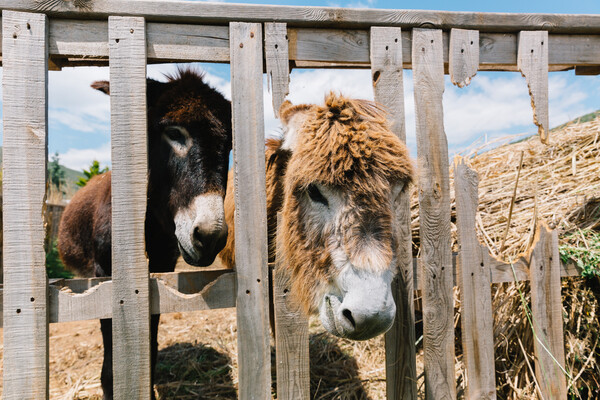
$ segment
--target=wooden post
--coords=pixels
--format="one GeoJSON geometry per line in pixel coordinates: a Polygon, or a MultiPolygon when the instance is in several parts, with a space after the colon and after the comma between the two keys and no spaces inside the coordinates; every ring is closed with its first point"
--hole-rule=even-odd
{"type": "MultiPolygon", "coordinates": [[[[413,271],[411,222],[410,217],[410,193],[407,189],[401,196],[398,202],[394,221],[399,240],[397,252],[399,265],[399,272],[393,284],[393,293],[397,309],[394,325],[385,335],[386,357],[386,386],[388,399],[417,399],[415,340],[413,271]]],[[[406,142],[403,79],[402,41],[401,28],[372,27],[370,34],[371,66],[375,100],[386,107],[392,130],[402,141],[406,142]]]]}
{"type": "Polygon", "coordinates": [[[263,102],[263,58],[262,25],[255,23],[243,23],[231,22],[230,28],[231,74],[233,129],[233,156],[235,187],[235,244],[238,294],[237,299],[237,312],[239,380],[239,396],[240,400],[253,399],[271,399],[271,380],[269,330],[269,312],[267,228],[265,174],[263,102]]]}
{"type": "Polygon", "coordinates": [[[48,337],[47,282],[45,266],[43,211],[46,190],[47,146],[47,99],[48,21],[44,14],[2,11],[3,31],[2,43],[3,79],[4,157],[3,163],[4,295],[4,384],[3,399],[48,399],[48,337]]]}
{"type": "Polygon", "coordinates": [[[449,71],[452,83],[461,88],[468,85],[477,72],[479,65],[479,31],[473,30],[456,29],[452,28],[450,33],[449,56],[449,71]]]}
{"type": "Polygon", "coordinates": [[[450,221],[451,210],[450,203],[448,147],[443,125],[442,97],[444,89],[443,47],[441,30],[413,29],[412,55],[415,99],[415,111],[418,155],[421,255],[420,262],[423,278],[421,285],[423,300],[423,339],[425,366],[425,383],[427,399],[435,400],[456,399],[454,368],[453,282],[450,221]]]}
{"type": "MultiPolygon", "coordinates": [[[[273,288],[275,319],[277,378],[277,400],[293,400],[310,399],[309,338],[308,319],[302,310],[299,304],[292,302],[289,296],[290,285],[288,272],[280,260],[276,258],[276,264],[273,274],[273,288]]],[[[278,213],[277,223],[279,233],[281,217],[278,213]]],[[[282,245],[277,239],[277,247],[282,245]]],[[[283,237],[277,233],[278,238],[283,237]]]]}
{"type": "MultiPolygon", "coordinates": [[[[309,348],[308,319],[298,305],[293,303],[289,298],[289,276],[280,260],[276,258],[276,265],[273,271],[273,294],[275,329],[277,385],[277,399],[284,400],[310,399],[309,363],[309,348]]],[[[285,23],[265,23],[265,54],[268,79],[270,83],[273,96],[273,107],[276,118],[280,107],[289,92],[289,60],[287,28],[285,23]]],[[[280,214],[277,218],[278,232],[280,225],[280,214]]],[[[276,238],[282,237],[277,233],[276,238]]]]}
{"type": "Polygon", "coordinates": [[[109,43],[111,98],[112,190],[112,267],[113,289],[112,299],[113,319],[113,352],[114,394],[116,399],[150,399],[151,392],[150,365],[150,322],[149,277],[145,247],[145,224],[147,189],[147,130],[146,107],[146,55],[145,20],[139,17],[109,17],[109,43]]]}
{"type": "Polygon", "coordinates": [[[461,313],[463,350],[467,374],[466,399],[479,400],[496,400],[495,366],[491,285],[490,257],[487,248],[479,243],[477,238],[475,221],[478,205],[478,177],[476,172],[467,166],[462,158],[456,157],[454,165],[454,176],[459,252],[458,280],[461,294],[462,314],[461,313]]]}
{"type": "Polygon", "coordinates": [[[558,234],[556,230],[550,231],[545,224],[540,224],[537,229],[532,252],[530,258],[531,302],[531,309],[535,335],[534,348],[536,357],[535,364],[535,371],[540,390],[545,399],[567,399],[567,394],[565,374],[563,372],[565,365],[563,326],[560,271],[560,258],[558,246],[558,234]]]}
{"type": "Polygon", "coordinates": [[[549,127],[548,104],[548,31],[521,31],[518,37],[518,48],[517,65],[519,70],[526,79],[531,99],[534,123],[538,126],[538,132],[542,143],[548,143],[549,127]]]}
{"type": "Polygon", "coordinates": [[[265,23],[265,55],[268,81],[272,92],[272,99],[274,114],[278,118],[279,109],[289,92],[289,55],[287,29],[286,23],[265,23]]]}

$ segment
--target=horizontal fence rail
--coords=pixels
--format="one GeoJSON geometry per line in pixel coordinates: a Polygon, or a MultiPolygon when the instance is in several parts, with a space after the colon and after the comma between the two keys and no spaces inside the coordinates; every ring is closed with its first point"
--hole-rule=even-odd
{"type": "Polygon", "coordinates": [[[81,0],[77,2],[68,0],[0,0],[0,9],[43,12],[54,18],[67,18],[104,19],[112,15],[135,16],[143,17],[148,21],[174,22],[183,23],[226,24],[233,20],[243,22],[284,22],[291,26],[313,26],[351,28],[378,26],[395,26],[407,29],[418,27],[449,29],[455,27],[485,31],[512,32],[523,30],[546,30],[550,32],[596,34],[600,33],[600,15],[554,14],[532,14],[467,12],[408,10],[353,9],[341,8],[209,3],[174,1],[165,2],[159,0],[134,2],[127,0],[81,0]]]}
{"type": "MultiPolygon", "coordinates": [[[[219,270],[160,273],[150,274],[150,294],[151,314],[158,314],[183,311],[199,311],[211,309],[230,308],[236,306],[236,285],[235,272],[228,270],[219,270]]],[[[112,297],[112,282],[110,278],[78,278],[76,279],[55,279],[50,281],[48,305],[50,323],[65,322],[112,317],[112,306],[105,302],[98,303],[97,299],[112,297]]],[[[529,264],[523,257],[510,264],[490,258],[488,275],[491,283],[502,283],[529,280],[529,264]]],[[[581,270],[573,263],[560,263],[560,278],[580,276],[581,270]]],[[[413,286],[418,289],[422,283],[421,273],[418,267],[418,259],[414,258],[412,264],[413,286]]],[[[453,285],[458,286],[457,254],[453,256],[453,285]]],[[[3,311],[2,295],[6,289],[0,284],[0,316],[3,311]]],[[[2,327],[2,319],[0,319],[0,327],[2,327]]]]}
{"type": "MultiPolygon", "coordinates": [[[[337,67],[370,68],[370,42],[368,29],[332,29],[288,27],[289,59],[298,68],[337,67]]],[[[158,23],[147,23],[147,58],[149,63],[166,62],[229,62],[229,26],[219,26],[158,23]]],[[[108,21],[84,20],[50,20],[48,47],[52,68],[57,69],[67,66],[108,65],[108,21]]],[[[548,64],[551,71],[575,68],[587,74],[592,67],[600,67],[600,34],[580,35],[550,33],[548,37],[548,64]]],[[[483,32],[479,32],[479,70],[517,70],[519,33],[483,32]]],[[[402,30],[403,68],[412,68],[412,30],[402,30]]],[[[450,30],[442,33],[442,52],[446,70],[449,64],[450,30]]]]}

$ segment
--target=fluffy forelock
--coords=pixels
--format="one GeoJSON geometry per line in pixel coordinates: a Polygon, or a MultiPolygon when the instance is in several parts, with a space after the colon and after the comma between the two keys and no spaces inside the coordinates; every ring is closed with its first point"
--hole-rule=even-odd
{"type": "Polygon", "coordinates": [[[328,93],[323,106],[313,106],[311,114],[304,123],[299,134],[300,139],[291,161],[293,166],[290,170],[294,176],[300,177],[302,181],[314,181],[329,185],[342,186],[376,178],[392,181],[412,181],[412,168],[406,147],[391,131],[383,108],[374,102],[360,99],[350,99],[335,93],[328,93]]]}

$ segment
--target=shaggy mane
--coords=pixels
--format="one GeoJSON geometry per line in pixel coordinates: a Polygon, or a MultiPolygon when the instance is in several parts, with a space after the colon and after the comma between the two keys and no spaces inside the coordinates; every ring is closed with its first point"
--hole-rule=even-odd
{"type": "Polygon", "coordinates": [[[178,66],[176,71],[172,73],[164,73],[163,75],[167,80],[168,82],[181,81],[191,80],[196,81],[200,81],[206,83],[204,80],[206,73],[190,66],[178,66]]]}

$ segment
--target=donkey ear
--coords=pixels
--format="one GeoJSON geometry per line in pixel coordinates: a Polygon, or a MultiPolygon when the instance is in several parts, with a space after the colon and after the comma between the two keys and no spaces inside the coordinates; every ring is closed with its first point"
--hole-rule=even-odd
{"type": "Polygon", "coordinates": [[[104,93],[108,95],[110,95],[110,85],[109,81],[96,81],[91,84],[91,87],[104,93]]]}
{"type": "Polygon", "coordinates": [[[280,119],[283,126],[283,135],[281,148],[293,152],[297,146],[298,140],[302,126],[303,126],[310,113],[312,106],[304,104],[300,105],[294,105],[290,102],[286,100],[280,107],[279,112],[280,119]]]}

